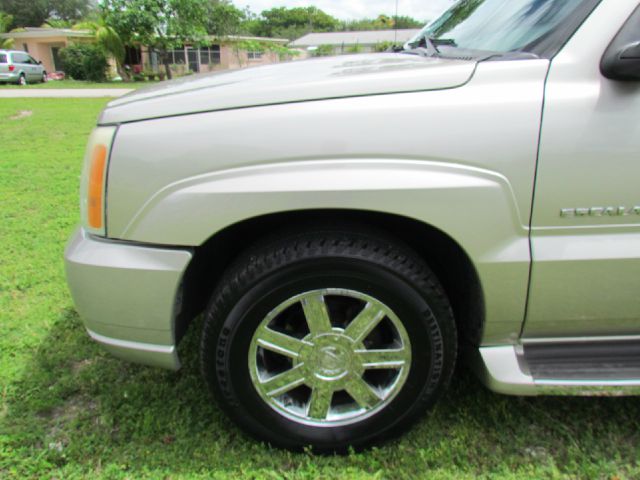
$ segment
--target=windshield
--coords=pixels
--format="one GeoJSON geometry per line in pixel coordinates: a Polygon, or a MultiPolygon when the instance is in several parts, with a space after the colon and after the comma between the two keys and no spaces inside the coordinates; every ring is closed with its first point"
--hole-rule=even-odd
{"type": "Polygon", "coordinates": [[[440,17],[428,25],[406,45],[413,47],[421,46],[421,42],[426,37],[434,39],[449,40],[451,45],[460,48],[472,50],[483,50],[495,52],[527,51],[527,47],[535,43],[564,23],[586,0],[460,0],[440,17]]]}

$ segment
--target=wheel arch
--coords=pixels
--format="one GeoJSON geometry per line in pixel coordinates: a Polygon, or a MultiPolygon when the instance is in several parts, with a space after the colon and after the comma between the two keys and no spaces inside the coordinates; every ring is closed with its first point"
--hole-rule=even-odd
{"type": "Polygon", "coordinates": [[[183,337],[194,317],[204,310],[211,294],[225,270],[244,250],[257,241],[280,231],[322,226],[328,227],[349,225],[353,229],[371,228],[383,231],[414,249],[427,263],[441,282],[452,305],[461,341],[475,345],[480,343],[485,321],[484,297],[479,276],[469,256],[459,244],[447,234],[433,226],[411,218],[394,214],[370,211],[339,209],[318,209],[316,210],[286,211],[253,217],[231,225],[214,234],[194,250],[194,255],[184,275],[180,300],[181,308],[175,322],[175,334],[178,341],[183,337]]]}

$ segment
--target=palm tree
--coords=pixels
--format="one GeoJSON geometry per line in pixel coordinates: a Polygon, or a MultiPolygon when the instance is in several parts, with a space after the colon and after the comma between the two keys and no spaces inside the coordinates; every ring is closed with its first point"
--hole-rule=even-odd
{"type": "Polygon", "coordinates": [[[123,80],[129,80],[129,76],[124,67],[125,53],[125,47],[121,38],[115,29],[105,23],[103,19],[95,21],[86,21],[78,23],[72,27],[75,30],[88,30],[92,32],[96,40],[96,42],[107,54],[112,56],[115,60],[118,73],[123,80]]]}
{"type": "MultiPolygon", "coordinates": [[[[11,24],[13,20],[12,16],[2,12],[0,12],[0,34],[6,32],[11,24]]],[[[14,44],[14,39],[0,39],[0,49],[11,49],[14,44]]]]}

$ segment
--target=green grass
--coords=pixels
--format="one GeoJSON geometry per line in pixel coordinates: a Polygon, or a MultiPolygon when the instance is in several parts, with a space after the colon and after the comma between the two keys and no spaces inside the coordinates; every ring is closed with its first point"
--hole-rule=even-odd
{"type": "Polygon", "coordinates": [[[24,88],[47,89],[75,89],[98,88],[123,88],[136,89],[158,83],[159,82],[105,82],[99,83],[86,81],[70,80],[62,80],[60,81],[51,81],[44,83],[31,83],[26,86],[21,86],[13,84],[0,83],[0,89],[24,88]]]}
{"type": "Polygon", "coordinates": [[[228,422],[207,394],[197,368],[197,324],[180,349],[186,367],[176,373],[127,364],[109,356],[87,338],[67,291],[62,264],[63,248],[78,218],[78,178],[86,139],[105,100],[67,99],[3,99],[0,103],[0,417],[0,478],[304,478],[396,478],[640,478],[640,400],[636,398],[521,398],[502,396],[487,391],[466,370],[459,371],[448,393],[435,410],[399,440],[363,453],[323,457],[279,451],[253,441],[228,422]]]}

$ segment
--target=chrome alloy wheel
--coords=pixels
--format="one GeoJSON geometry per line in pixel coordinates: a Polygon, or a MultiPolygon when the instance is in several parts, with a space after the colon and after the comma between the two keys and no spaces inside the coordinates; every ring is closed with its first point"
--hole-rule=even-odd
{"type": "Polygon", "coordinates": [[[375,298],[353,290],[329,288],[306,292],[284,301],[266,316],[254,333],[249,351],[249,366],[252,382],[260,397],[272,408],[288,419],[310,426],[340,426],[360,421],[387,406],[403,387],[411,366],[411,345],[403,324],[391,309],[375,298]]]}

